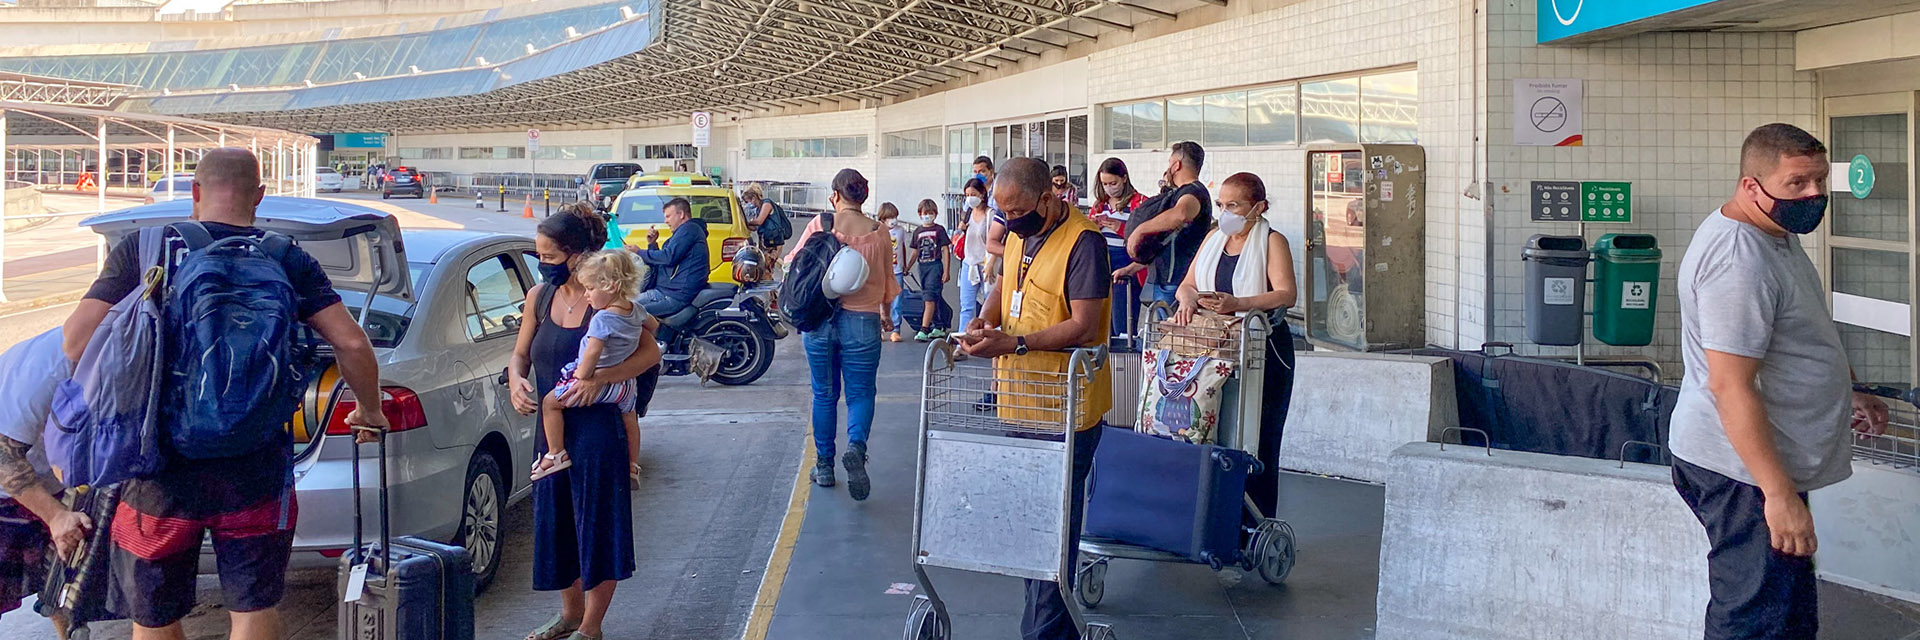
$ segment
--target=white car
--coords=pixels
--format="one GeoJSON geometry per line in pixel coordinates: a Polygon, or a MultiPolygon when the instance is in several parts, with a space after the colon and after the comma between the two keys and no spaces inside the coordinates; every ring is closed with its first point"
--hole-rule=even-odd
{"type": "Polygon", "coordinates": [[[316,183],[315,187],[317,191],[321,191],[337,193],[341,192],[345,185],[343,176],[334,169],[327,167],[320,167],[315,170],[316,183]]]}

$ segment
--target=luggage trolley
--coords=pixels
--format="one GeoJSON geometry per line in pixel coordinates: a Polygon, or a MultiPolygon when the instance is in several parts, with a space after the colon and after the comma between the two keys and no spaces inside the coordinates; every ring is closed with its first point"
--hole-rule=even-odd
{"type": "MultiPolygon", "coordinates": [[[[1131,376],[1114,375],[1115,407],[1107,416],[1110,426],[1135,428],[1147,398],[1143,386],[1156,383],[1149,358],[1155,349],[1172,348],[1177,352],[1207,352],[1236,363],[1235,374],[1225,383],[1215,444],[1259,455],[1267,341],[1270,329],[1268,313],[1252,313],[1242,317],[1238,333],[1225,336],[1162,323],[1171,317],[1174,309],[1164,302],[1154,302],[1142,312],[1136,333],[1140,354],[1129,354],[1133,362],[1114,364],[1116,371],[1132,371],[1131,376]],[[1121,377],[1132,377],[1132,386],[1122,386],[1121,377]]],[[[1208,564],[1216,571],[1231,565],[1257,574],[1270,585],[1283,583],[1298,558],[1294,532],[1287,522],[1260,512],[1250,496],[1242,495],[1244,507],[1258,526],[1242,527],[1239,559],[1214,559],[1208,564]]],[[[1092,537],[1081,537],[1075,596],[1081,606],[1095,609],[1104,596],[1104,581],[1109,561],[1116,558],[1159,562],[1198,563],[1185,556],[1121,541],[1092,537]]]]}
{"type": "Polygon", "coordinates": [[[930,566],[1057,582],[1074,623],[1088,640],[1114,640],[1109,625],[1087,622],[1067,592],[1072,571],[1067,549],[1074,429],[1084,414],[1084,389],[1107,360],[1104,348],[1069,350],[1067,372],[995,369],[993,359],[974,358],[956,363],[954,342],[944,337],[931,343],[925,356],[913,527],[914,570],[923,594],[915,597],[904,636],[908,640],[945,640],[952,635],[947,610],[923,567],[930,566]]]}

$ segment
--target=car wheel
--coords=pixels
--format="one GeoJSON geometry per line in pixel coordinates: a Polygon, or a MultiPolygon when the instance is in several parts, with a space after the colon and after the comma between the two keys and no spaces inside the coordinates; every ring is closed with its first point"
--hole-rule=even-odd
{"type": "Polygon", "coordinates": [[[391,193],[383,192],[382,195],[383,200],[390,199],[391,197],[391,193]]]}
{"type": "Polygon", "coordinates": [[[503,518],[506,493],[505,478],[497,461],[490,455],[480,452],[469,464],[463,501],[461,521],[454,544],[465,547],[469,552],[475,577],[475,593],[484,591],[494,578],[499,566],[504,538],[503,518]]]}

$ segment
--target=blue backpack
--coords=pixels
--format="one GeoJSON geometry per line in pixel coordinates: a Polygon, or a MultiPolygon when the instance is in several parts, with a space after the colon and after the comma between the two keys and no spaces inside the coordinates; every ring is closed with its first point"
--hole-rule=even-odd
{"type": "Polygon", "coordinates": [[[174,271],[167,309],[171,371],[168,432],[172,450],[187,459],[225,458],[260,451],[262,447],[285,442],[286,423],[295,409],[305,374],[295,357],[296,326],[300,321],[296,294],[282,263],[294,246],[290,237],[270,232],[259,238],[237,236],[216,241],[197,221],[172,225],[186,243],[188,252],[174,271]]]}
{"type": "Polygon", "coordinates": [[[49,461],[68,487],[105,486],[159,472],[164,460],[159,450],[161,410],[170,370],[162,356],[165,339],[168,265],[164,249],[166,228],[149,228],[138,231],[138,263],[146,270],[138,285],[112,307],[90,339],[71,377],[57,385],[44,438],[49,461]]]}

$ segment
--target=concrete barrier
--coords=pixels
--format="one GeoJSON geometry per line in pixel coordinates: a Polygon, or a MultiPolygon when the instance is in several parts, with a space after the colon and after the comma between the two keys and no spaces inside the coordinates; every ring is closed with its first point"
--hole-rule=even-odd
{"type": "Polygon", "coordinates": [[[1920,604],[1920,471],[1855,460],[1853,477],[1840,483],[1811,493],[1810,501],[1819,543],[1816,563],[1821,577],[1833,582],[1920,604]]]}
{"type": "Polygon", "coordinates": [[[1615,462],[1468,447],[1413,442],[1394,451],[1389,462],[1380,565],[1377,638],[1381,640],[1617,640],[1700,639],[1708,593],[1705,533],[1672,487],[1668,467],[1615,462]]]}
{"type": "Polygon", "coordinates": [[[29,185],[28,187],[9,188],[4,191],[6,220],[0,222],[6,231],[17,231],[33,227],[45,222],[49,219],[31,217],[45,213],[40,192],[29,185]]]}
{"type": "Polygon", "coordinates": [[[1438,441],[1444,429],[1458,424],[1453,367],[1447,358],[1357,353],[1305,352],[1298,354],[1292,400],[1279,459],[1282,468],[1379,483],[1387,480],[1389,455],[1400,446],[1412,441],[1438,441]]]}

